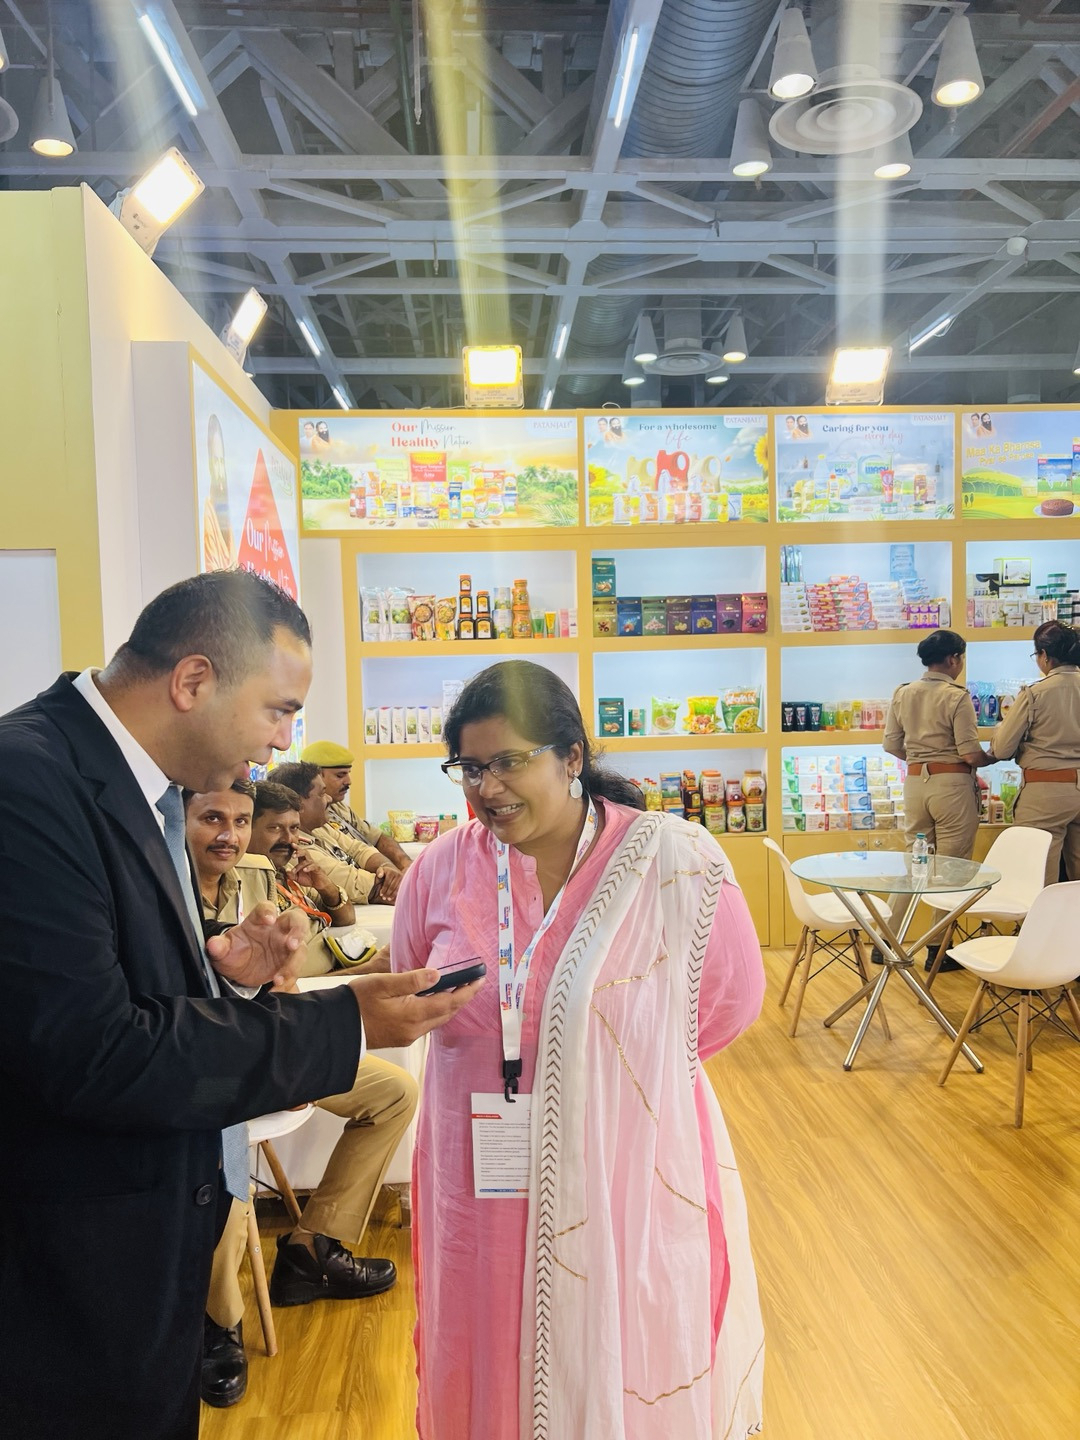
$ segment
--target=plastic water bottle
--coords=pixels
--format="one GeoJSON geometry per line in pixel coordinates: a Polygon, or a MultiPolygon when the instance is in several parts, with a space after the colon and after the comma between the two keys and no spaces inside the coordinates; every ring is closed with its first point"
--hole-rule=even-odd
{"type": "Polygon", "coordinates": [[[912,878],[919,884],[924,884],[928,882],[930,865],[930,848],[924,832],[918,832],[912,846],[912,878]]]}

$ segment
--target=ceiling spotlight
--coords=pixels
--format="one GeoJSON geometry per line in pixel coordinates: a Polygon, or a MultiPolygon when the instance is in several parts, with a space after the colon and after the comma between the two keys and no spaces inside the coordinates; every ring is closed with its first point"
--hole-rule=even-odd
{"type": "Polygon", "coordinates": [[[755,178],[767,172],[773,164],[764,119],[758,102],[752,99],[745,99],[739,104],[731,153],[731,163],[732,173],[739,178],[755,178]]]}
{"type": "Polygon", "coordinates": [[[252,338],[267,312],[267,302],[253,286],[245,294],[232,318],[221,334],[222,341],[239,362],[243,363],[244,356],[252,338]]]}
{"type": "Polygon", "coordinates": [[[826,403],[830,405],[880,405],[883,399],[885,381],[891,358],[891,347],[841,348],[836,351],[826,391],[826,403]]]}
{"type": "Polygon", "coordinates": [[[780,19],[769,83],[769,92],[773,99],[784,101],[795,99],[807,94],[813,89],[818,77],[817,70],[803,15],[800,9],[793,7],[784,11],[780,19]]]}
{"type": "Polygon", "coordinates": [[[500,408],[521,408],[524,403],[522,352],[518,345],[467,345],[462,348],[465,388],[465,402],[467,407],[500,408]]]}
{"type": "Polygon", "coordinates": [[[707,375],[704,380],[706,384],[718,386],[728,383],[731,377],[728,374],[718,367],[716,371],[707,375]]]}
{"type": "Polygon", "coordinates": [[[621,379],[623,384],[628,387],[636,387],[644,384],[646,377],[633,355],[633,346],[628,346],[625,356],[621,379]]]}
{"type": "Polygon", "coordinates": [[[47,68],[39,86],[33,110],[29,145],[31,150],[42,157],[59,158],[71,155],[77,148],[60,83],[56,76],[50,11],[48,34],[47,68]]]}
{"type": "Polygon", "coordinates": [[[204,183],[177,148],[172,147],[131,187],[118,193],[109,207],[147,255],[152,255],[159,239],[166,229],[178,219],[204,190],[204,183]]]}
{"type": "Polygon", "coordinates": [[[658,353],[654,328],[650,318],[643,312],[638,318],[632,352],[634,360],[641,365],[653,364],[658,358],[658,353]]]}
{"type": "Polygon", "coordinates": [[[970,21],[967,16],[957,13],[952,16],[945,28],[932,90],[932,98],[940,107],[954,108],[971,103],[983,93],[984,83],[972,33],[970,21]]]}
{"type": "Polygon", "coordinates": [[[873,173],[876,178],[884,180],[893,180],[902,178],[911,172],[913,161],[913,154],[908,134],[902,134],[886,144],[879,147],[872,152],[873,173]]]}
{"type": "Polygon", "coordinates": [[[741,314],[736,313],[728,325],[723,344],[722,359],[727,364],[741,364],[747,359],[748,353],[746,334],[741,314]]]}

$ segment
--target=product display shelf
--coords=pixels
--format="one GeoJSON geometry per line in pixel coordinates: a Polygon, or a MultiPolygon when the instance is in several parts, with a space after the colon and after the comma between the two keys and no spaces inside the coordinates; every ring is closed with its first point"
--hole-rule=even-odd
{"type": "Polygon", "coordinates": [[[778,637],[782,645],[794,648],[819,646],[885,644],[917,646],[919,638],[930,632],[926,630],[908,629],[884,629],[878,630],[803,631],[780,631],[778,637]]]}
{"type": "Polygon", "coordinates": [[[707,735],[694,735],[675,732],[663,735],[605,737],[597,741],[604,750],[612,752],[657,751],[675,751],[682,750],[702,752],[704,758],[712,749],[764,750],[767,736],[765,732],[730,733],[707,735]]]}
{"type": "MultiPolygon", "coordinates": [[[[921,674],[914,651],[926,630],[787,632],[779,631],[780,551],[782,545],[842,544],[851,547],[850,571],[857,572],[862,545],[929,541],[950,543],[952,624],[976,648],[980,641],[1030,642],[1030,629],[964,628],[968,542],[995,542],[995,554],[1027,555],[1026,546],[1051,538],[1060,542],[1080,539],[1080,515],[1055,524],[1049,537],[1045,521],[969,521],[959,516],[935,522],[738,522],[723,524],[638,527],[570,527],[547,531],[387,531],[336,537],[341,549],[351,745],[365,763],[358,765],[354,785],[357,803],[362,803],[367,769],[417,759],[434,768],[445,753],[440,745],[363,746],[362,660],[467,657],[495,659],[508,654],[576,656],[578,697],[586,720],[596,725],[596,695],[593,656],[686,653],[686,658],[712,650],[765,650],[764,731],[746,735],[610,737],[600,743],[611,753],[679,751],[705,759],[712,751],[721,770],[726,750],[754,750],[760,756],[770,788],[766,833],[792,855],[850,848],[892,848],[902,845],[902,831],[827,832],[811,835],[784,832],[777,794],[784,750],[874,747],[882,742],[882,730],[785,732],[780,729],[781,669],[785,652],[833,651],[827,672],[829,686],[858,691],[860,676],[852,646],[896,646],[897,682],[921,674]],[[355,561],[361,552],[406,553],[420,549],[467,554],[479,573],[489,552],[564,551],[574,556],[579,636],[572,640],[361,644],[355,561]],[[591,556],[652,550],[656,561],[656,593],[681,593],[677,561],[666,550],[730,546],[762,548],[765,560],[765,586],[770,608],[768,633],[669,637],[596,638],[592,635],[591,556]]],[[[769,858],[757,834],[724,837],[764,942],[782,943],[790,922],[780,874],[769,875],[769,858]]],[[[1017,672],[1033,681],[1038,678],[1034,663],[1025,659],[1017,672]]],[[[997,827],[981,826],[978,844],[989,843],[997,827]]],[[[983,741],[993,737],[996,727],[981,727],[983,741]]],[[[718,593],[725,589],[722,565],[715,586],[718,593]]]]}
{"type": "Polygon", "coordinates": [[[356,652],[360,659],[387,659],[394,658],[419,660],[466,656],[497,657],[516,656],[535,651],[538,657],[547,654],[577,654],[580,650],[578,639],[534,638],[518,640],[445,641],[359,642],[356,652]]]}
{"type": "Polygon", "coordinates": [[[826,751],[835,746],[881,746],[885,733],[883,729],[852,729],[848,730],[792,731],[781,732],[780,741],[781,749],[796,747],[814,748],[826,751]]]}

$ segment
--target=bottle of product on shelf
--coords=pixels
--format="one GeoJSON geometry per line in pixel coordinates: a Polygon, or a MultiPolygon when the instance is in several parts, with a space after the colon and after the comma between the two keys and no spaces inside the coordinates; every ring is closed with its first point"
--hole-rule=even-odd
{"type": "Polygon", "coordinates": [[[491,614],[489,591],[479,590],[476,596],[476,614],[475,631],[477,640],[490,640],[494,638],[494,626],[491,614]]]}
{"type": "Polygon", "coordinates": [[[495,590],[493,608],[493,620],[496,639],[510,639],[512,635],[513,614],[512,609],[511,592],[508,587],[497,587],[495,590]]]}
{"type": "Polygon", "coordinates": [[[512,638],[524,640],[532,638],[533,632],[532,614],[526,579],[513,581],[512,608],[512,638]]]}

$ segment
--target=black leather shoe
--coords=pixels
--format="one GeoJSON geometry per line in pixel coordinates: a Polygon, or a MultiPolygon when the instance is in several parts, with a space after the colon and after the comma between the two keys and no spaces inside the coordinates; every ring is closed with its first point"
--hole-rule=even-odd
{"type": "Polygon", "coordinates": [[[884,959],[881,951],[876,947],[871,950],[871,963],[879,966],[884,964],[884,959]]]}
{"type": "MultiPolygon", "coordinates": [[[[957,971],[963,968],[959,962],[947,954],[942,959],[938,973],[957,971]]],[[[925,971],[931,971],[935,962],[939,947],[935,946],[929,946],[924,964],[925,971]]]]}
{"type": "Polygon", "coordinates": [[[396,1282],[396,1268],[391,1260],[356,1257],[332,1237],[318,1234],[314,1238],[315,1256],[303,1245],[290,1243],[290,1236],[280,1236],[277,1241],[277,1256],[269,1288],[273,1306],[294,1306],[325,1298],[342,1299],[370,1297],[388,1291],[396,1282]]]}
{"type": "Polygon", "coordinates": [[[247,1362],[242,1339],[242,1322],[232,1329],[217,1326],[208,1316],[204,1316],[204,1333],[200,1391],[202,1400],[209,1405],[218,1408],[228,1408],[238,1403],[245,1396],[247,1385],[247,1362]]]}

